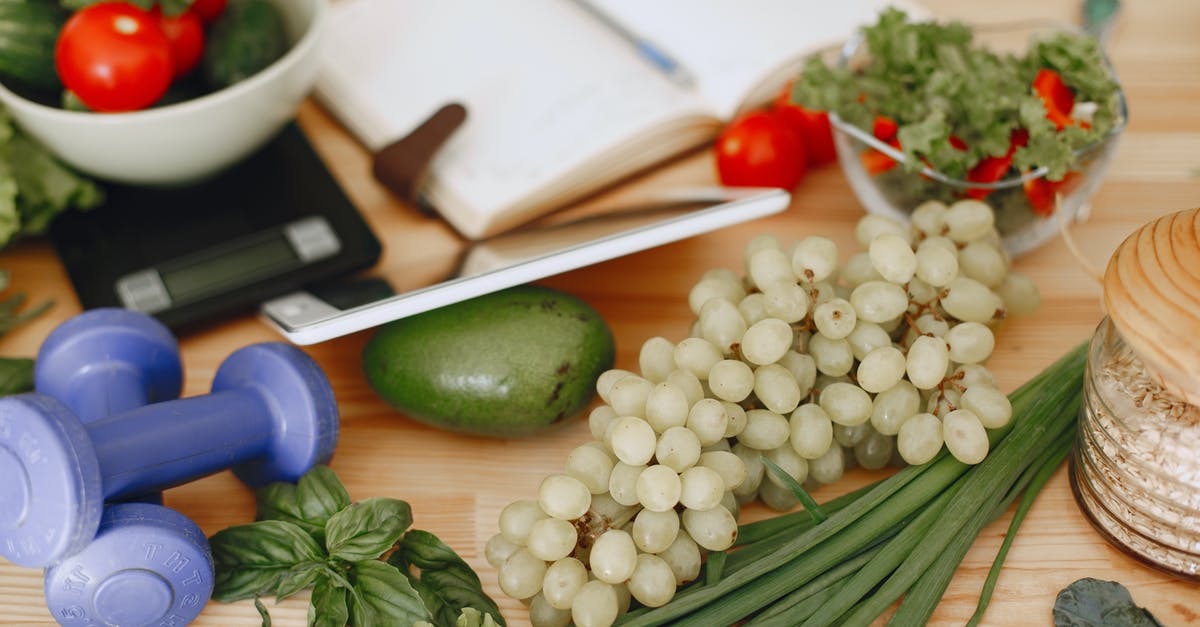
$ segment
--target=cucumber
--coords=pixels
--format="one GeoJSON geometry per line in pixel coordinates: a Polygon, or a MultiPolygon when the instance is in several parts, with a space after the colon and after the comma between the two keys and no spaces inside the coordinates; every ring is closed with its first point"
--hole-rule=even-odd
{"type": "Polygon", "coordinates": [[[57,37],[69,14],[53,0],[0,0],[0,80],[17,82],[37,89],[55,90],[61,87],[55,64],[54,53],[57,37]]]}
{"type": "Polygon", "coordinates": [[[268,0],[233,0],[226,8],[212,27],[206,44],[203,62],[203,69],[206,80],[213,89],[220,89],[246,79],[270,65],[285,54],[290,44],[284,21],[277,8],[268,0]]]}

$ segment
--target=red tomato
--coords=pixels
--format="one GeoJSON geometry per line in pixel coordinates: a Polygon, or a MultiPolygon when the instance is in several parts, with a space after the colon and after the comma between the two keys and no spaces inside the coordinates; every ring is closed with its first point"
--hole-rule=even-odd
{"type": "Polygon", "coordinates": [[[194,12],[188,11],[175,16],[167,16],[162,14],[160,7],[156,5],[153,11],[158,18],[160,27],[170,43],[175,78],[181,77],[189,73],[200,61],[204,47],[204,29],[200,16],[194,12]]]}
{"type": "Polygon", "coordinates": [[[228,0],[194,0],[188,12],[193,12],[198,15],[205,24],[212,23],[223,12],[228,0]]]}
{"type": "Polygon", "coordinates": [[[873,126],[873,135],[880,140],[886,142],[894,138],[898,130],[898,124],[892,119],[886,116],[876,115],[873,126]]]}
{"type": "Polygon", "coordinates": [[[60,31],[55,50],[56,68],[65,87],[76,94],[91,110],[110,112],[137,110],[151,105],[165,93],[173,77],[173,65],[169,41],[152,14],[126,2],[105,2],[89,6],[74,13],[60,31]]]}
{"type": "Polygon", "coordinates": [[[730,186],[761,186],[793,189],[805,175],[807,166],[803,140],[790,126],[778,117],[766,111],[755,111],[746,114],[735,120],[724,129],[716,141],[716,164],[721,183],[730,186]]]}
{"type": "Polygon", "coordinates": [[[802,138],[805,145],[808,165],[814,167],[833,162],[837,157],[830,123],[827,112],[809,110],[791,101],[790,86],[780,92],[773,105],[773,112],[795,130],[802,138]]]}

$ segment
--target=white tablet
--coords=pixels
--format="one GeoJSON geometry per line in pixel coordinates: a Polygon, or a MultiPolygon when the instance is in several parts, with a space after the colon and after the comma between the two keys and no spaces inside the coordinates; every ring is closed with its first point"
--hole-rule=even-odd
{"type": "Polygon", "coordinates": [[[424,285],[399,291],[392,286],[402,283],[377,272],[323,287],[289,293],[263,303],[259,312],[265,321],[292,342],[306,346],[495,291],[525,283],[783,211],[790,203],[790,195],[782,189],[706,187],[671,190],[657,193],[652,201],[643,199],[638,205],[535,225],[475,243],[467,248],[454,269],[424,285]]]}

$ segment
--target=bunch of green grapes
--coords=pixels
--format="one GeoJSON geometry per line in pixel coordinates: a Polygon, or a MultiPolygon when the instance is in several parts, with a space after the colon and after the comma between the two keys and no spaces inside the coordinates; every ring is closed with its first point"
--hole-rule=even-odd
{"type": "Polygon", "coordinates": [[[828,238],[811,235],[785,247],[769,234],[751,240],[744,251],[745,275],[724,268],[707,271],[689,292],[689,306],[697,316],[689,336],[677,342],[655,336],[641,346],[637,373],[616,368],[599,376],[596,389],[603,402],[588,415],[593,440],[571,450],[562,473],[545,477],[535,499],[513,502],[500,513],[499,532],[487,542],[487,560],[498,569],[501,590],[528,603],[535,627],[574,624],[583,627],[610,625],[634,601],[653,608],[669,602],[679,586],[698,577],[705,553],[728,549],[736,539],[739,505],[758,499],[776,509],[790,509],[798,501],[782,480],[765,469],[765,457],[800,483],[831,484],[851,465],[880,469],[890,462],[922,464],[944,449],[968,465],[983,461],[988,451],[987,429],[1004,426],[1011,419],[1011,405],[983,364],[994,350],[994,325],[1008,314],[1030,313],[1041,300],[1031,279],[1011,271],[989,207],[980,201],[964,200],[951,205],[927,202],[913,212],[910,227],[881,216],[867,215],[856,224],[855,236],[862,249],[840,266],[837,245],[828,238]]]}

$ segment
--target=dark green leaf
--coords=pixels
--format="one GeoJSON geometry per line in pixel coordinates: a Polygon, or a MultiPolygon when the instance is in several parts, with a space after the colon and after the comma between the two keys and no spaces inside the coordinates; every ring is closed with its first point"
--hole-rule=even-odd
{"type": "Polygon", "coordinates": [[[6,395],[22,393],[33,389],[33,382],[34,360],[26,358],[0,358],[0,395],[6,395]]]}
{"type": "Polygon", "coordinates": [[[333,515],[350,505],[349,495],[333,471],[325,466],[317,466],[301,477],[296,485],[285,482],[276,482],[263,487],[256,492],[257,506],[257,520],[283,520],[293,523],[309,532],[319,542],[323,543],[326,523],[333,515]]]}
{"type": "Polygon", "coordinates": [[[369,559],[354,563],[353,584],[359,599],[354,603],[353,614],[355,625],[411,625],[418,621],[432,621],[433,617],[425,607],[420,596],[407,579],[396,567],[378,560],[369,559]]]}
{"type": "Polygon", "coordinates": [[[371,498],[351,505],[331,517],[326,526],[326,547],[330,556],[353,562],[375,559],[391,548],[412,523],[411,507],[404,501],[387,498],[371,498]]]}
{"type": "Polygon", "coordinates": [[[345,627],[349,619],[349,614],[347,604],[347,590],[325,577],[318,580],[313,591],[308,613],[308,626],[313,627],[345,627]]]}
{"type": "Polygon", "coordinates": [[[1150,627],[1162,627],[1161,623],[1148,611],[1136,605],[1129,591],[1121,583],[1090,578],[1082,578],[1060,591],[1056,599],[1053,614],[1055,627],[1103,627],[1107,626],[1150,627]]]}
{"type": "Polygon", "coordinates": [[[279,577],[278,582],[274,591],[277,602],[287,598],[304,589],[312,586],[323,573],[323,564],[316,562],[309,562],[292,568],[285,572],[279,577]]]}
{"type": "Polygon", "coordinates": [[[271,619],[268,610],[262,602],[260,598],[256,597],[254,599],[254,605],[262,620],[261,627],[271,627],[271,619]]]}
{"type": "Polygon", "coordinates": [[[428,598],[426,605],[436,612],[438,619],[437,624],[453,624],[463,608],[472,608],[491,615],[498,624],[504,625],[503,618],[495,602],[484,593],[478,576],[451,548],[431,533],[414,529],[405,534],[396,552],[389,558],[389,562],[398,568],[419,585],[414,584],[424,597],[435,594],[436,602],[428,598]],[[420,570],[419,580],[410,570],[415,567],[420,570]]]}
{"type": "MultiPolygon", "coordinates": [[[[143,9],[148,10],[157,4],[161,6],[164,13],[171,16],[182,14],[191,5],[194,0],[125,0],[138,6],[143,9]]],[[[61,5],[68,9],[75,10],[107,0],[61,0],[61,5]]]]}
{"type": "Polygon", "coordinates": [[[214,599],[226,602],[276,593],[283,578],[291,569],[326,560],[320,546],[301,528],[283,521],[261,521],[227,528],[210,537],[215,569],[214,599]]]}

